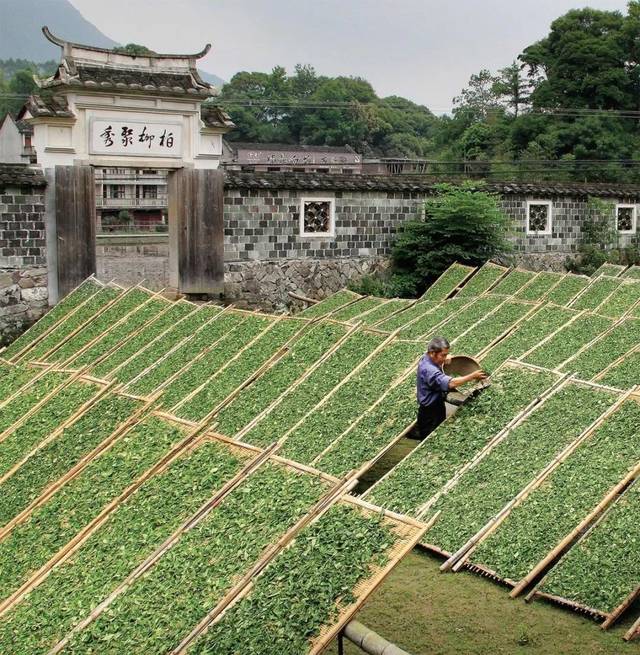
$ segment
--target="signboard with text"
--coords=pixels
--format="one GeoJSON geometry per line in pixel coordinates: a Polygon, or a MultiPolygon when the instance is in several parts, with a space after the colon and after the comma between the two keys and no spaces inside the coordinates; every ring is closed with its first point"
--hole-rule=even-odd
{"type": "Polygon", "coordinates": [[[160,122],[132,120],[114,120],[93,118],[90,124],[89,141],[89,149],[91,154],[111,155],[118,156],[167,157],[179,158],[183,157],[182,144],[182,123],[164,121],[160,122]]]}

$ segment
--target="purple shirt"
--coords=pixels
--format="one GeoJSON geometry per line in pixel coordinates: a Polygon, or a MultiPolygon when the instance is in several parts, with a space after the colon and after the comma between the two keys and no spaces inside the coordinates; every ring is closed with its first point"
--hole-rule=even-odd
{"type": "Polygon", "coordinates": [[[436,402],[444,400],[446,394],[449,389],[449,383],[452,378],[444,373],[441,367],[435,364],[427,353],[419,361],[417,372],[417,400],[419,405],[424,406],[428,406],[436,402]]]}

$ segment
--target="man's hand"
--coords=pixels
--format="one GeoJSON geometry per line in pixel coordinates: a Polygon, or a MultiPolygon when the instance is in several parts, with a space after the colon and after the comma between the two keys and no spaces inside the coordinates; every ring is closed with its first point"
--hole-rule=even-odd
{"type": "Polygon", "coordinates": [[[452,356],[451,355],[447,355],[445,360],[444,365],[448,365],[450,364],[452,360],[452,356]]]}
{"type": "Polygon", "coordinates": [[[482,370],[478,370],[472,374],[474,380],[484,380],[488,378],[489,377],[487,373],[486,372],[482,370]]]}

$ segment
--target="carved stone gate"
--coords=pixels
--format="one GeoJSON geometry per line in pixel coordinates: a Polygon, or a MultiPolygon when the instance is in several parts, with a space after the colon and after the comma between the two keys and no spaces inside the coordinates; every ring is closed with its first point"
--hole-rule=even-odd
{"type": "Polygon", "coordinates": [[[184,55],[145,53],[136,55],[68,42],[56,37],[45,27],[43,31],[47,39],[61,47],[62,57],[56,72],[49,78],[39,81],[40,94],[31,97],[19,115],[33,125],[33,143],[40,166],[45,170],[48,181],[47,198],[47,241],[51,304],[96,270],[94,167],[113,168],[124,167],[169,169],[169,232],[171,283],[180,293],[217,294],[223,290],[223,261],[222,174],[216,171],[222,152],[222,135],[234,127],[227,115],[212,105],[202,102],[216,94],[216,90],[200,78],[195,62],[209,52],[209,44],[200,53],[184,55]]]}

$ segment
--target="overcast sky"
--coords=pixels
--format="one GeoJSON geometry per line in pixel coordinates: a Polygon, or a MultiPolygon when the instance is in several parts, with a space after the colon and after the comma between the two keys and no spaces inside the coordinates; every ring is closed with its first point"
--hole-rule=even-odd
{"type": "Polygon", "coordinates": [[[523,48],[546,35],[551,21],[572,8],[587,6],[602,9],[625,11],[627,0],[481,0],[269,0],[71,0],[72,4],[107,36],[121,43],[141,43],[158,52],[195,52],[211,41],[213,49],[201,63],[202,68],[227,80],[240,70],[268,71],[279,64],[291,71],[296,63],[312,64],[320,74],[361,76],[370,81],[380,96],[399,95],[424,104],[437,113],[448,111],[453,97],[465,86],[471,74],[485,67],[493,71],[511,63],[523,48]]]}

